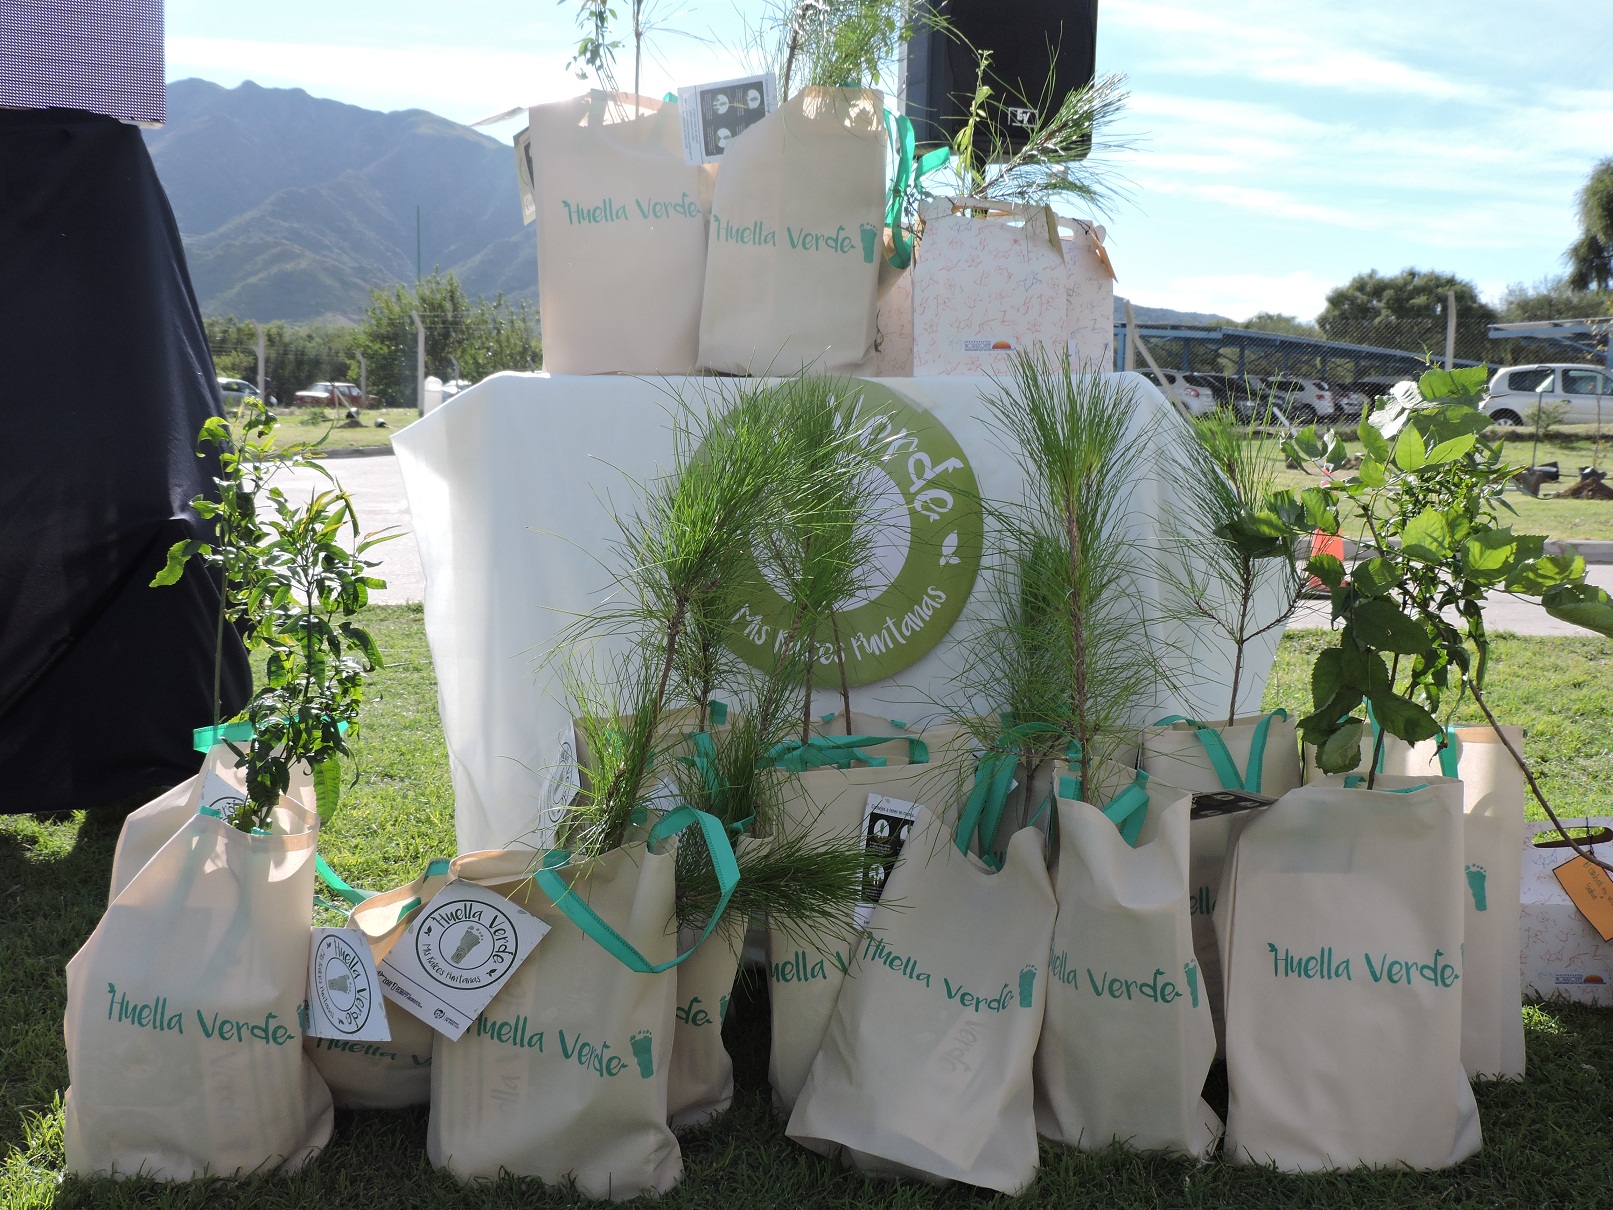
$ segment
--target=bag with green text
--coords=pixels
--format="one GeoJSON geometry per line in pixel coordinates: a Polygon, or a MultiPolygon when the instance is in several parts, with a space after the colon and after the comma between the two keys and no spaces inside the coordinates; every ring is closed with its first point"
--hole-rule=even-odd
{"type": "MultiPolygon", "coordinates": [[[[336,1108],[395,1109],[428,1104],[435,1032],[422,1019],[381,997],[391,1037],[387,1042],[361,1042],[311,1037],[305,1038],[305,1049],[330,1090],[336,1108]]],[[[403,886],[362,899],[350,912],[347,926],[365,936],[376,964],[380,963],[408,928],[414,917],[449,880],[449,859],[433,859],[421,876],[403,886]]]]}
{"type": "Polygon", "coordinates": [[[876,304],[887,208],[885,169],[886,140],[881,93],[869,89],[807,87],[731,140],[725,149],[713,199],[700,324],[699,365],[705,369],[737,374],[872,373],[876,367],[876,304]]]}
{"type": "Polygon", "coordinates": [[[681,1152],[668,1123],[668,1080],[678,989],[675,967],[690,951],[679,952],[675,912],[676,834],[698,825],[724,890],[713,933],[738,873],[723,828],[711,816],[681,807],[657,820],[644,842],[625,844],[588,861],[561,851],[489,851],[456,857],[452,874],[503,895],[551,927],[533,952],[513,973],[476,1022],[458,1040],[436,1039],[427,1148],[431,1162],[463,1179],[496,1179],[505,1172],[555,1183],[572,1177],[585,1197],[621,1199],[670,1190],[682,1176],[681,1152]]]}
{"type": "MultiPolygon", "coordinates": [[[[910,732],[890,721],[853,713],[849,738],[837,716],[818,727],[811,743],[778,759],[790,776],[780,794],[778,810],[785,830],[818,841],[857,836],[890,850],[901,841],[915,804],[939,808],[956,800],[966,735],[950,726],[910,732]]],[[[768,973],[772,1030],[769,1075],[775,1105],[786,1114],[793,1107],[819,1049],[855,949],[855,937],[881,895],[881,886],[871,882],[861,903],[846,920],[843,932],[835,937],[807,937],[770,927],[768,973]]]]}
{"type": "Polygon", "coordinates": [[[333,1118],[330,1093],[304,1052],[300,1019],[307,984],[318,814],[284,797],[265,833],[240,832],[206,807],[192,814],[117,892],[93,933],[67,965],[66,1045],[70,1082],[63,1105],[67,1170],[81,1177],[107,1173],[175,1180],[296,1170],[330,1140],[333,1118]]]}
{"type": "Polygon", "coordinates": [[[536,221],[544,370],[562,374],[636,373],[689,374],[696,364],[712,168],[685,164],[678,104],[595,90],[587,95],[529,109],[531,172],[536,221]]]}
{"type": "MultiPolygon", "coordinates": [[[[1140,767],[1150,775],[1151,785],[1172,787],[1192,793],[1240,789],[1277,798],[1301,783],[1297,729],[1283,709],[1261,715],[1240,717],[1230,725],[1211,725],[1180,717],[1166,718],[1144,731],[1140,767]]],[[[1224,1040],[1221,963],[1212,920],[1226,856],[1243,815],[1234,812],[1192,820],[1189,848],[1189,902],[1194,945],[1214,1023],[1218,1051],[1224,1040]]]]}
{"type": "Polygon", "coordinates": [[[855,952],[819,1052],[787,1126],[788,1137],[822,1154],[838,1150],[844,1162],[863,1171],[935,1181],[955,1180],[1010,1194],[1021,1192],[1036,1178],[1038,1147],[1033,1104],[1033,1059],[1044,1020],[1049,950],[1056,906],[1040,830],[1022,827],[999,854],[993,847],[996,820],[980,812],[983,776],[955,826],[922,805],[855,952]],[[971,849],[977,834],[983,858],[971,849]]]}
{"type": "Polygon", "coordinates": [[[1139,775],[1102,808],[1080,801],[1077,778],[1062,777],[1056,808],[1054,885],[1058,907],[1051,948],[1048,1006],[1036,1055],[1036,1121],[1041,1135],[1082,1150],[1101,1150],[1117,1142],[1138,1150],[1157,1150],[1203,1158],[1221,1136],[1221,1121],[1199,1095],[1216,1052],[1208,995],[1195,954],[1189,912],[1189,796],[1139,775]]]}
{"type": "Polygon", "coordinates": [[[1463,883],[1462,786],[1451,779],[1384,776],[1369,791],[1363,777],[1323,777],[1286,794],[1245,822],[1227,862],[1216,919],[1225,979],[1226,1058],[1229,1093],[1226,1152],[1235,1163],[1273,1164],[1282,1171],[1343,1170],[1361,1165],[1437,1169],[1456,1164],[1480,1150],[1481,1134],[1475,1100],[1462,1064],[1463,962],[1463,883]]]}

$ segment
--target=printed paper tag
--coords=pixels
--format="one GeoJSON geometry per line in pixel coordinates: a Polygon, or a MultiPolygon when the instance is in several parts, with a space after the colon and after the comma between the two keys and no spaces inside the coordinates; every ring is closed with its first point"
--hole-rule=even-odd
{"type": "Polygon", "coordinates": [[[962,351],[968,353],[1010,352],[1017,347],[1015,340],[1011,336],[1001,338],[962,338],[959,343],[962,351]]]}
{"type": "Polygon", "coordinates": [[[1613,940],[1613,880],[1606,871],[1582,856],[1576,856],[1569,861],[1555,868],[1553,872],[1565,892],[1580,912],[1605,941],[1613,940]]]}
{"type": "Polygon", "coordinates": [[[454,880],[437,893],[380,963],[379,978],[386,996],[452,1040],[461,1037],[551,927],[503,897],[473,883],[454,880]]]}
{"type": "Polygon", "coordinates": [[[679,108],[686,164],[695,165],[720,161],[729,141],[777,108],[775,77],[771,72],[759,75],[679,88],[679,108]]]}
{"type": "Polygon", "coordinates": [[[578,756],[573,724],[568,722],[562,729],[557,739],[557,755],[544,791],[544,800],[548,805],[548,816],[551,823],[559,823],[582,789],[578,756]]]}
{"type": "Polygon", "coordinates": [[[899,857],[921,804],[870,793],[867,798],[863,825],[865,850],[878,856],[880,863],[865,875],[861,902],[856,906],[855,917],[859,927],[866,927],[874,906],[879,900],[886,882],[899,857]]]}
{"type": "Polygon", "coordinates": [[[237,812],[246,805],[246,798],[241,787],[230,782],[216,766],[209,766],[198,801],[198,809],[209,808],[216,810],[225,821],[233,819],[237,812]]]}
{"type": "Polygon", "coordinates": [[[390,1041],[390,1032],[380,993],[380,984],[370,947],[362,935],[350,929],[317,927],[312,930],[308,983],[308,1022],[306,1032],[312,1037],[361,1041],[390,1041]]]}
{"type": "Polygon", "coordinates": [[[537,210],[534,196],[535,176],[532,158],[530,132],[529,127],[514,135],[514,144],[519,192],[524,224],[531,224],[536,220],[537,210]]]}

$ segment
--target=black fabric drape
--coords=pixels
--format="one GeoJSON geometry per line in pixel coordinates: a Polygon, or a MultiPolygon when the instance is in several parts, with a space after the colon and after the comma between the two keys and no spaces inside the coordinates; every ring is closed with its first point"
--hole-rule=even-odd
{"type": "MultiPolygon", "coordinates": [[[[176,587],[148,588],[171,542],[205,532],[188,501],[211,488],[217,462],[195,456],[196,433],[222,407],[176,224],[138,129],[82,111],[0,111],[0,503],[0,813],[95,807],[188,777],[201,763],[191,748],[191,729],[211,722],[218,583],[193,564],[176,587]]],[[[227,629],[223,686],[225,715],[245,703],[250,672],[239,639],[227,629]]]]}

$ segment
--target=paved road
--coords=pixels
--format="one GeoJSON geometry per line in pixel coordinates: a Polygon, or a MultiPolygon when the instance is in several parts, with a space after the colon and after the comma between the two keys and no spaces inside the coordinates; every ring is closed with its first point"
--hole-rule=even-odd
{"type": "MultiPolygon", "coordinates": [[[[353,497],[362,527],[368,531],[396,525],[403,536],[375,549],[382,562],[378,574],[388,582],[388,588],[373,596],[379,604],[422,600],[424,587],[423,574],[396,456],[333,458],[325,463],[353,497]]],[[[1541,635],[1585,634],[1589,633],[1551,618],[1538,605],[1499,595],[1487,606],[1487,620],[1492,630],[1541,635]]],[[[1292,628],[1325,628],[1329,623],[1329,610],[1326,601],[1304,602],[1291,624],[1292,628]]],[[[284,476],[283,486],[290,492],[307,493],[321,478],[313,471],[284,476]]],[[[1613,565],[1603,564],[1590,567],[1590,580],[1613,592],[1613,565]]]]}

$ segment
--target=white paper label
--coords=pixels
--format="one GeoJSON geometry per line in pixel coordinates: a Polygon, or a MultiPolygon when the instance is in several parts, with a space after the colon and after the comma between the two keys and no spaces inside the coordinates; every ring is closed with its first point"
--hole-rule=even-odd
{"type": "Polygon", "coordinates": [[[531,224],[536,220],[537,210],[534,195],[534,187],[535,176],[532,158],[529,127],[517,133],[514,137],[514,144],[519,192],[524,224],[531,224]]]}
{"type": "Polygon", "coordinates": [[[313,1037],[359,1041],[390,1041],[390,1031],[381,998],[380,984],[370,947],[362,935],[350,929],[317,927],[312,930],[308,980],[308,1034],[313,1037]]]}
{"type": "Polygon", "coordinates": [[[867,797],[863,826],[865,850],[879,858],[880,864],[872,868],[865,876],[861,902],[856,913],[859,926],[864,928],[911,831],[919,804],[871,793],[867,797]]]}
{"type": "Polygon", "coordinates": [[[216,766],[210,766],[204,779],[197,809],[210,808],[217,811],[225,821],[232,820],[236,814],[247,803],[243,789],[226,778],[216,766]]]}
{"type": "Polygon", "coordinates": [[[729,141],[776,109],[776,82],[772,72],[759,75],[679,88],[679,109],[686,163],[696,165],[720,161],[729,141]]]}
{"type": "Polygon", "coordinates": [[[472,883],[456,880],[447,884],[417,915],[404,936],[393,946],[378,968],[384,995],[452,1040],[460,1037],[508,980],[551,927],[502,896],[472,883]]]}

